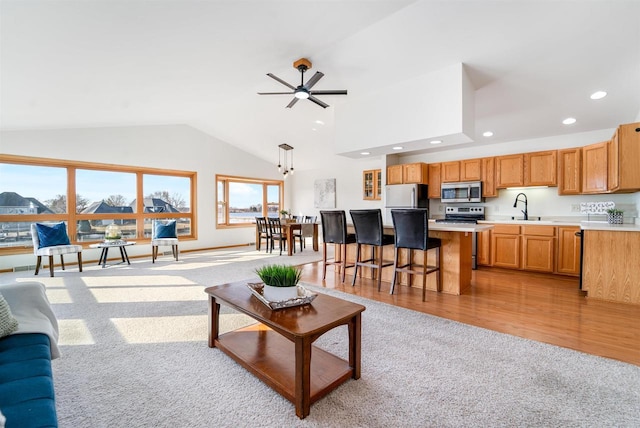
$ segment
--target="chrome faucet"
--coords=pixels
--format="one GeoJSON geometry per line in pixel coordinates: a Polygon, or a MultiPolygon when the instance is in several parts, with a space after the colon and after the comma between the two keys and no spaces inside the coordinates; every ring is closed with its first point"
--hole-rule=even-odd
{"type": "Polygon", "coordinates": [[[524,220],[528,220],[528,210],[527,206],[528,204],[526,195],[523,193],[519,193],[516,197],[516,199],[513,206],[514,208],[517,207],[518,202],[524,202],[524,210],[520,210],[523,212],[524,216],[524,220]],[[524,200],[519,200],[520,196],[524,196],[524,200]]]}

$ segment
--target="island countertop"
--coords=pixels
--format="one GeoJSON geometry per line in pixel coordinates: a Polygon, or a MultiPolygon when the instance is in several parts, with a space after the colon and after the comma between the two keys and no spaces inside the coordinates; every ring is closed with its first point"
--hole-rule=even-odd
{"type": "MultiPolygon", "coordinates": [[[[480,232],[489,230],[493,229],[493,224],[483,224],[461,223],[447,223],[437,222],[434,220],[429,220],[428,227],[430,231],[457,232],[480,232]]],[[[388,224],[384,226],[385,231],[389,232],[393,232],[393,226],[388,224]]]]}

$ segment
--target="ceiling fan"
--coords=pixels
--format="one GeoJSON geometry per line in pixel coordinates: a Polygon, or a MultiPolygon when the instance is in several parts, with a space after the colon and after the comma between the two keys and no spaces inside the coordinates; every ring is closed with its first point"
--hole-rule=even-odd
{"type": "Polygon", "coordinates": [[[296,87],[279,78],[271,73],[267,73],[268,76],[291,89],[293,92],[259,92],[258,95],[293,95],[294,97],[285,108],[291,108],[300,99],[307,99],[324,108],[330,107],[329,105],[316,98],[315,95],[347,95],[347,90],[310,90],[324,75],[323,73],[318,71],[304,84],[304,74],[308,69],[312,68],[312,64],[307,58],[301,58],[293,63],[293,67],[299,70],[301,74],[301,84],[296,87]]]}

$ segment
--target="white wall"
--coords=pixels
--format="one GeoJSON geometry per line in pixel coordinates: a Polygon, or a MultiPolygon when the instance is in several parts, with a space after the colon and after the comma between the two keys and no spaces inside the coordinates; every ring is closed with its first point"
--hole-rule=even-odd
{"type": "MultiPolygon", "coordinates": [[[[204,248],[255,242],[255,232],[253,228],[239,229],[216,229],[215,174],[222,174],[269,179],[282,179],[274,165],[186,125],[167,125],[162,126],[148,126],[26,131],[4,131],[0,133],[1,151],[6,154],[69,160],[192,171],[197,171],[198,240],[181,242],[181,249],[204,248]]],[[[0,269],[36,264],[33,255],[0,256],[0,269]]],[[[129,255],[150,254],[150,245],[131,246],[128,250],[129,255]]],[[[85,249],[82,257],[88,263],[99,258],[98,250],[85,249]]],[[[289,196],[288,186],[285,182],[285,201],[289,196]]],[[[7,183],[1,185],[6,188],[7,183]]]]}

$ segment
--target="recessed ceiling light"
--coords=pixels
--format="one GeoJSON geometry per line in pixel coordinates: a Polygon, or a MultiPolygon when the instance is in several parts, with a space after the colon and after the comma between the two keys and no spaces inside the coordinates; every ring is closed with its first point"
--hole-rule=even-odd
{"type": "Polygon", "coordinates": [[[432,144],[439,144],[443,142],[440,140],[433,140],[429,143],[432,144]]]}
{"type": "Polygon", "coordinates": [[[563,120],[562,123],[566,125],[570,125],[576,123],[576,119],[571,117],[570,117],[563,120]]]}
{"type": "Polygon", "coordinates": [[[395,150],[401,150],[404,148],[401,146],[396,146],[391,149],[395,150]]]}
{"type": "Polygon", "coordinates": [[[370,155],[370,152],[362,152],[359,154],[364,155],[370,155]]]}
{"type": "Polygon", "coordinates": [[[320,125],[324,125],[325,123],[321,120],[316,120],[315,123],[320,125]]]}
{"type": "Polygon", "coordinates": [[[607,93],[608,92],[602,91],[597,91],[592,94],[591,94],[590,98],[594,100],[602,99],[602,98],[606,97],[607,93]]]}
{"type": "Polygon", "coordinates": [[[483,136],[486,137],[490,137],[494,135],[493,132],[489,131],[487,131],[483,133],[483,136]]]}
{"type": "Polygon", "coordinates": [[[317,128],[311,128],[312,131],[317,131],[317,128]]]}

